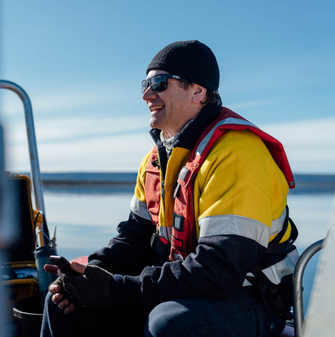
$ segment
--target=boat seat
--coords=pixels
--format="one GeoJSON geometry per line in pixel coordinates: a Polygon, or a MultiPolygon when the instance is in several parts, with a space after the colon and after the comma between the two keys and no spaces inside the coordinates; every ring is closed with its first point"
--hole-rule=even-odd
{"type": "Polygon", "coordinates": [[[5,261],[2,266],[1,281],[4,290],[3,294],[4,296],[3,300],[8,311],[8,316],[14,320],[12,310],[14,303],[22,299],[39,294],[38,278],[34,256],[35,245],[34,224],[34,211],[32,207],[31,192],[31,186],[29,177],[22,175],[9,175],[6,177],[8,190],[13,191],[13,197],[6,207],[9,207],[8,213],[13,217],[12,221],[16,223],[17,234],[13,244],[7,249],[5,261]]]}
{"type": "Polygon", "coordinates": [[[30,262],[35,263],[34,254],[35,246],[34,223],[34,212],[32,206],[30,177],[23,175],[15,175],[7,177],[8,183],[10,189],[16,191],[17,198],[11,205],[14,216],[14,221],[16,221],[18,231],[17,238],[9,250],[8,261],[11,262],[30,262]]]}

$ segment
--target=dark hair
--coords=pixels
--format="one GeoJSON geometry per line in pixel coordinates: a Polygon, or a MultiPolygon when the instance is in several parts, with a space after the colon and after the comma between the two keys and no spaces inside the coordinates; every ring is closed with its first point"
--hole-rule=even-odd
{"type": "MultiPolygon", "coordinates": [[[[206,105],[221,105],[222,103],[220,95],[218,92],[219,91],[215,91],[208,89],[207,90],[206,97],[204,101],[201,102],[201,104],[206,105]]],[[[184,79],[180,81],[180,86],[186,90],[191,86],[196,84],[186,79],[184,79]]]]}

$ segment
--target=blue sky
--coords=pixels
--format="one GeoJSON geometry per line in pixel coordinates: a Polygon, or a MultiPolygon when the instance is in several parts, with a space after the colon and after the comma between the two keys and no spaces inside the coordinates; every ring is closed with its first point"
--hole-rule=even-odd
{"type": "MultiPolygon", "coordinates": [[[[149,113],[140,93],[140,82],[145,76],[145,70],[154,55],[167,44],[179,40],[197,39],[207,44],[217,56],[221,72],[220,91],[224,104],[253,122],[280,140],[286,149],[293,171],[297,173],[335,173],[335,93],[335,46],[334,42],[335,20],[335,1],[272,1],[268,0],[252,1],[185,1],[158,1],[58,0],[2,0],[0,10],[1,27],[0,73],[2,78],[17,83],[25,89],[32,100],[40,163],[42,172],[93,171],[136,171],[142,157],[153,146],[148,131],[149,113]]],[[[13,93],[1,90],[1,118],[6,130],[7,152],[7,168],[12,171],[29,171],[29,166],[22,106],[19,100],[13,93]]]]}

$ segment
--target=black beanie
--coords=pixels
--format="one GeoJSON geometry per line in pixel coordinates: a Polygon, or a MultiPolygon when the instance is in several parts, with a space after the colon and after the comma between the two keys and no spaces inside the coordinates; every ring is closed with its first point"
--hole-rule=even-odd
{"type": "Polygon", "coordinates": [[[189,41],[179,41],[168,45],[156,54],[147,69],[146,73],[147,75],[150,70],[157,69],[163,70],[175,75],[178,75],[192,82],[200,85],[210,90],[217,91],[219,86],[219,77],[220,77],[218,64],[215,56],[209,47],[202,43],[196,40],[191,40],[189,41]]]}

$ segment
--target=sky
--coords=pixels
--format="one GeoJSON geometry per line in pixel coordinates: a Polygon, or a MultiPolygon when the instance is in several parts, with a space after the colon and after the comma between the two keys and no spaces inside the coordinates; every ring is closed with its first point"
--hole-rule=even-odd
{"type": "MultiPolygon", "coordinates": [[[[141,97],[140,84],[145,77],[146,67],[157,52],[171,42],[196,39],[208,45],[216,55],[220,68],[220,92],[224,105],[240,114],[282,142],[285,148],[294,173],[335,174],[335,40],[335,4],[333,0],[306,1],[236,0],[232,1],[218,0],[123,1],[105,0],[0,0],[0,77],[18,84],[27,92],[32,102],[41,172],[136,172],[142,158],[153,146],[149,132],[149,111],[141,97]]],[[[0,94],[1,103],[0,119],[5,130],[6,152],[6,169],[15,172],[29,172],[29,160],[22,102],[13,92],[1,89],[0,94]]]]}

